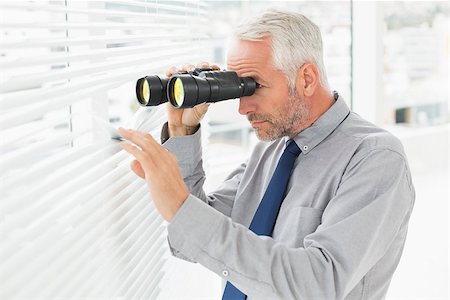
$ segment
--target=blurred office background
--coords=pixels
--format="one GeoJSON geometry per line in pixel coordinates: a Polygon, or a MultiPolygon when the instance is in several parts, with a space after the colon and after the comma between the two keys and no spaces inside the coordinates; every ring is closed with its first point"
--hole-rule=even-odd
{"type": "MultiPolygon", "coordinates": [[[[224,66],[227,46],[223,41],[230,37],[232,26],[248,15],[268,7],[279,7],[303,13],[321,27],[324,45],[325,63],[331,87],[339,92],[356,112],[378,125],[387,129],[400,138],[405,146],[413,174],[417,197],[414,212],[411,219],[409,234],[402,259],[392,281],[387,299],[449,299],[449,170],[448,166],[449,150],[449,48],[450,44],[448,2],[386,1],[382,2],[366,1],[214,1],[210,6],[212,19],[209,33],[213,40],[212,60],[224,66]]],[[[213,105],[208,115],[209,127],[209,140],[207,158],[209,179],[208,188],[214,188],[236,165],[245,160],[256,139],[245,118],[237,114],[238,103],[229,101],[213,105]]],[[[178,295],[180,299],[190,291],[190,286],[198,286],[198,295],[210,300],[211,296],[219,297],[221,279],[215,275],[217,282],[209,289],[205,289],[204,281],[195,276],[190,277],[195,270],[202,274],[205,281],[211,276],[209,271],[184,263],[179,263],[193,271],[186,273],[178,273],[175,282],[186,283],[186,289],[178,295]]]]}
{"type": "MultiPolygon", "coordinates": [[[[145,75],[162,74],[169,66],[208,61],[226,68],[226,55],[233,28],[240,20],[266,8],[276,7],[304,13],[322,29],[325,63],[331,87],[342,95],[353,110],[401,139],[408,154],[417,196],[403,257],[391,283],[387,299],[449,299],[449,87],[449,5],[447,1],[397,1],[391,2],[355,1],[90,1],[57,0],[53,1],[0,1],[0,128],[1,132],[0,162],[2,169],[0,212],[0,233],[2,238],[0,296],[5,299],[34,295],[65,296],[136,299],[219,299],[223,280],[200,265],[187,263],[171,257],[164,242],[164,222],[157,217],[141,182],[137,182],[127,168],[128,158],[105,138],[105,122],[118,126],[129,126],[151,131],[156,137],[164,118],[164,109],[144,110],[138,107],[134,92],[135,79],[145,75]],[[65,152],[70,159],[60,159],[54,177],[43,162],[65,152]],[[56,224],[60,231],[40,236],[41,230],[56,224]],[[104,141],[102,154],[85,149],[104,141]],[[87,158],[85,167],[74,167],[68,162],[87,158]],[[85,186],[83,193],[69,199],[66,194],[85,186]],[[75,238],[92,233],[91,227],[96,231],[81,245],[75,238]],[[40,215],[48,210],[54,211],[50,222],[40,215]],[[105,169],[89,172],[100,159],[105,169]],[[58,198],[53,195],[52,186],[62,185],[58,198]],[[61,293],[53,282],[69,285],[61,293]],[[54,267],[50,262],[58,253],[61,258],[54,267]],[[140,192],[124,191],[130,183],[140,192]],[[106,174],[98,185],[96,174],[106,174]],[[68,214],[69,209],[80,211],[79,215],[68,214]],[[33,166],[31,173],[26,173],[28,164],[33,166]],[[43,219],[37,225],[29,219],[43,219]],[[68,262],[70,267],[68,272],[62,267],[68,262]],[[143,213],[132,209],[138,204],[143,213]],[[87,246],[99,240],[98,247],[87,246]],[[30,189],[44,195],[29,194],[30,189]],[[45,253],[35,257],[34,250],[45,253]],[[57,182],[62,173],[65,181],[57,182]],[[95,195],[96,202],[88,200],[95,195]]],[[[206,190],[213,190],[235,166],[244,161],[257,140],[245,118],[237,113],[238,101],[232,100],[212,105],[204,122],[204,161],[207,174],[206,190]]]]}

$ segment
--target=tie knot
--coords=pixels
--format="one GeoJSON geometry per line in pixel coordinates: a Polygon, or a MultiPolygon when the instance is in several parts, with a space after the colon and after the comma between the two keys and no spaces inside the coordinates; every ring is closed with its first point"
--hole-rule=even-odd
{"type": "Polygon", "coordinates": [[[292,154],[298,157],[301,152],[300,148],[298,146],[295,142],[295,141],[291,139],[286,142],[286,147],[284,151],[290,152],[292,154]]]}

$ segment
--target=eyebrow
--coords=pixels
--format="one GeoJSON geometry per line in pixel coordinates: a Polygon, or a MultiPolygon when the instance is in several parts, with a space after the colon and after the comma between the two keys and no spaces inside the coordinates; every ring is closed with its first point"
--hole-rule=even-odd
{"type": "Polygon", "coordinates": [[[266,81],[258,75],[256,74],[252,75],[248,75],[248,77],[252,77],[257,83],[266,83],[266,81]]]}
{"type": "Polygon", "coordinates": [[[251,77],[255,79],[256,80],[262,80],[262,79],[259,75],[255,74],[256,75],[252,75],[248,76],[251,77]]]}
{"type": "MultiPolygon", "coordinates": [[[[259,83],[266,83],[266,81],[259,75],[255,72],[251,70],[247,70],[249,74],[244,75],[244,77],[252,77],[256,81],[259,83]]],[[[244,64],[232,64],[228,63],[227,65],[227,69],[237,72],[239,69],[244,69],[246,68],[242,65],[244,64]],[[238,66],[238,68],[233,68],[233,66],[238,66]],[[230,67],[231,65],[231,69],[230,67]]]]}
{"type": "Polygon", "coordinates": [[[264,81],[261,77],[261,76],[256,73],[250,72],[248,72],[250,73],[242,76],[245,77],[251,77],[257,81],[264,81]]]}

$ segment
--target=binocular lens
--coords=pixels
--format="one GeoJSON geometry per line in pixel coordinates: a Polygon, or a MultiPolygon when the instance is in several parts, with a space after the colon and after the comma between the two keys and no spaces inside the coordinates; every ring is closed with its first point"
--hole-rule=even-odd
{"type": "Polygon", "coordinates": [[[173,89],[173,97],[175,101],[177,107],[181,107],[184,101],[185,94],[184,92],[184,88],[182,80],[179,78],[178,77],[175,81],[173,89]]]}
{"type": "Polygon", "coordinates": [[[146,78],[142,78],[138,80],[136,87],[136,94],[139,102],[143,105],[147,105],[150,99],[150,88],[146,78]]]}
{"type": "Polygon", "coordinates": [[[146,80],[143,82],[142,89],[142,94],[144,99],[147,104],[150,98],[150,88],[148,83],[146,80]]]}
{"type": "Polygon", "coordinates": [[[167,94],[166,90],[168,79],[160,78],[156,75],[152,75],[141,78],[137,81],[136,88],[136,94],[137,98],[141,105],[146,106],[155,106],[167,102],[167,94]]]}

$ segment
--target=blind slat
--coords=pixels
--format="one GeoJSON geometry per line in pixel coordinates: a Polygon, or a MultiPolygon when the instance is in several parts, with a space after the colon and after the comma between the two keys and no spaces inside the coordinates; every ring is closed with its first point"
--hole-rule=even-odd
{"type": "MultiPolygon", "coordinates": [[[[144,66],[140,65],[138,66],[125,68],[119,72],[110,73],[98,75],[94,78],[81,79],[74,82],[63,84],[53,87],[47,87],[21,91],[11,92],[0,95],[0,111],[7,111],[8,115],[2,116],[0,123],[0,131],[4,128],[10,128],[9,123],[13,122],[18,117],[9,118],[11,108],[25,107],[29,107],[35,103],[48,101],[48,99],[58,97],[71,98],[76,94],[76,99],[85,94],[93,94],[97,90],[102,90],[106,89],[110,86],[116,85],[121,82],[142,77],[148,75],[151,70],[156,70],[153,72],[162,72],[161,63],[168,65],[179,65],[186,62],[188,57],[183,55],[175,57],[170,60],[163,60],[158,63],[150,62],[144,66]],[[33,99],[33,103],[29,104],[30,99],[33,99]],[[86,89],[91,88],[91,90],[86,89]]],[[[51,105],[60,107],[62,107],[57,102],[51,105]]],[[[19,123],[21,124],[31,120],[28,119],[19,123]]],[[[62,100],[69,104],[74,102],[62,100]]]]}
{"type": "MultiPolygon", "coordinates": [[[[159,281],[158,274],[163,266],[165,265],[166,259],[162,259],[164,260],[158,261],[156,266],[152,269],[146,268],[142,271],[145,272],[150,273],[150,277],[144,278],[141,273],[138,279],[142,282],[140,282],[140,286],[138,286],[138,291],[129,299],[142,299],[142,293],[144,293],[149,286],[155,288],[154,284],[155,283],[151,281],[155,279],[159,281]]],[[[127,293],[130,294],[131,290],[127,293]]]]}
{"type": "MultiPolygon", "coordinates": [[[[125,268],[126,264],[126,260],[128,260],[128,252],[123,249],[129,244],[129,248],[141,241],[147,252],[152,252],[152,249],[161,247],[164,241],[161,235],[163,229],[157,221],[156,215],[152,211],[150,218],[148,218],[140,225],[141,229],[147,227],[153,223],[157,224],[158,226],[156,231],[150,233],[148,230],[144,233],[140,231],[139,233],[140,240],[136,239],[132,239],[131,236],[127,237],[125,241],[122,244],[121,248],[117,249],[117,253],[123,253],[122,258],[115,261],[107,261],[106,263],[110,265],[112,270],[121,270],[122,272],[126,272],[125,268]]],[[[132,222],[137,222],[134,218],[132,222]]]]}
{"type": "Polygon", "coordinates": [[[162,257],[165,250],[164,248],[160,248],[154,256],[151,252],[146,253],[142,259],[142,263],[132,270],[128,277],[131,281],[131,286],[127,289],[127,293],[125,294],[128,299],[138,299],[138,294],[139,288],[143,285],[146,275],[143,274],[147,274],[151,277],[154,277],[164,264],[164,261],[161,261],[161,257],[162,257]]]}
{"type": "Polygon", "coordinates": [[[137,1],[117,0],[115,3],[138,6],[139,7],[152,8],[177,11],[184,13],[192,13],[197,14],[202,13],[206,13],[204,3],[194,0],[189,1],[185,1],[186,5],[180,6],[171,5],[167,5],[159,3],[156,3],[137,1]],[[196,6],[194,7],[189,7],[187,4],[189,3],[193,4],[196,6]]]}
{"type": "MultiPolygon", "coordinates": [[[[41,56],[39,60],[37,60],[33,57],[23,57],[11,58],[2,62],[0,59],[0,68],[8,68],[10,69],[28,67],[42,65],[48,66],[49,65],[53,65],[78,62],[79,61],[87,61],[85,60],[93,61],[100,58],[104,59],[106,57],[111,58],[134,54],[140,54],[160,49],[182,49],[187,48],[192,45],[190,42],[182,43],[175,43],[161,42],[161,43],[142,46],[131,46],[115,48],[97,49],[75,53],[67,52],[60,54],[54,52],[41,56]]],[[[180,51],[180,56],[184,53],[180,51]]]]}
{"type": "Polygon", "coordinates": [[[81,132],[79,133],[74,133],[60,134],[60,135],[44,141],[32,144],[28,146],[9,153],[4,155],[0,156],[0,169],[5,170],[9,169],[13,166],[16,168],[21,168],[24,166],[32,164],[35,160],[35,156],[38,155],[47,153],[48,151],[66,146],[71,141],[83,135],[87,132],[81,132]]]}
{"type": "Polygon", "coordinates": [[[132,295],[128,294],[134,292],[133,289],[142,270],[146,266],[153,266],[159,261],[154,258],[163,253],[160,252],[164,251],[164,248],[160,248],[152,247],[152,251],[148,251],[142,259],[142,264],[139,264],[137,268],[133,268],[131,273],[129,275],[126,280],[125,279],[119,288],[119,292],[120,290],[123,294],[127,289],[128,293],[124,295],[128,298],[131,298],[132,295]]]}
{"type": "MultiPolygon", "coordinates": [[[[71,257],[71,261],[66,263],[76,265],[76,247],[88,248],[96,242],[95,238],[98,234],[97,230],[103,231],[102,226],[91,226],[96,224],[92,220],[96,216],[101,215],[101,210],[93,211],[91,215],[84,219],[80,226],[86,230],[73,230],[66,234],[61,231],[62,226],[52,226],[51,229],[40,235],[34,235],[30,232],[25,233],[31,237],[34,237],[34,240],[29,239],[30,243],[17,252],[10,251],[10,257],[3,257],[2,262],[2,269],[6,271],[0,275],[8,274],[8,271],[14,272],[13,267],[19,262],[23,260],[27,260],[32,257],[37,258],[41,255],[41,259],[37,259],[30,262],[29,268],[34,268],[37,270],[48,264],[53,263],[57,268],[59,259],[64,259],[64,257],[59,258],[55,257],[60,249],[70,246],[72,252],[74,257],[71,257]],[[47,245],[54,245],[45,252],[36,254],[35,249],[47,245]],[[60,237],[57,239],[54,237],[60,237]]],[[[145,194],[145,187],[142,186],[126,201],[130,204],[137,204],[139,199],[145,194]]],[[[10,276],[2,278],[2,282],[6,282],[14,278],[14,276],[10,276]]],[[[130,209],[136,211],[142,211],[135,207],[130,209]]]]}
{"type": "Polygon", "coordinates": [[[79,189],[97,176],[101,176],[103,171],[108,168],[108,164],[104,162],[102,164],[92,166],[92,162],[101,160],[112,149],[116,151],[120,150],[118,145],[111,145],[111,146],[95,153],[89,157],[84,157],[71,166],[66,166],[51,175],[49,179],[37,185],[35,189],[28,189],[27,191],[20,194],[11,196],[8,201],[3,201],[1,208],[6,213],[21,212],[20,208],[25,206],[27,201],[32,201],[32,195],[42,195],[39,202],[43,202],[44,203],[56,198],[61,197],[79,189]]]}
{"type": "MultiPolygon", "coordinates": [[[[50,23],[28,22],[19,23],[18,21],[13,23],[0,23],[0,26],[4,28],[18,29],[21,28],[30,28],[34,29],[38,28],[63,30],[66,29],[105,29],[112,30],[123,29],[146,30],[150,29],[159,30],[167,30],[182,29],[186,29],[186,24],[175,23],[144,23],[146,22],[137,23],[106,22],[96,23],[97,22],[83,23],[69,23],[71,22],[63,23],[50,23]]],[[[199,24],[193,24],[190,28],[194,28],[199,24]]],[[[150,20],[151,16],[148,16],[150,20]]]]}
{"type": "Polygon", "coordinates": [[[137,295],[139,297],[136,299],[157,299],[158,293],[159,295],[160,290],[158,287],[158,285],[164,274],[165,270],[163,269],[167,259],[163,259],[159,264],[158,269],[156,267],[153,272],[153,276],[149,276],[147,277],[145,282],[142,283],[142,287],[143,291],[146,294],[141,296],[137,295]],[[149,294],[147,297],[146,293],[147,294],[149,294]]]}
{"type": "Polygon", "coordinates": [[[9,151],[13,151],[10,149],[15,149],[14,146],[22,143],[26,140],[30,140],[34,138],[47,130],[52,131],[54,127],[67,123],[67,114],[62,116],[57,116],[56,118],[48,119],[44,119],[38,120],[24,124],[15,129],[10,130],[0,131],[0,136],[2,136],[0,147],[0,155],[9,151]]]}
{"type": "Polygon", "coordinates": [[[77,193],[61,202],[56,205],[51,205],[52,198],[43,200],[42,202],[36,205],[30,204],[30,208],[23,211],[21,210],[10,216],[4,226],[7,230],[13,228],[20,228],[32,236],[36,233],[42,232],[49,225],[48,222],[58,219],[58,214],[69,211],[64,217],[59,219],[61,225],[66,224],[70,227],[70,224],[76,224],[80,206],[92,206],[93,209],[99,208],[102,202],[97,202],[98,196],[91,196],[88,203],[83,203],[83,199],[86,199],[86,194],[91,195],[100,195],[105,192],[113,198],[112,191],[116,191],[121,185],[128,184],[132,181],[128,178],[120,179],[126,175],[126,168],[116,168],[114,171],[109,173],[107,177],[101,179],[103,182],[97,181],[84,189],[83,193],[77,193]],[[117,180],[117,183],[113,186],[104,187],[104,181],[109,180],[117,180]],[[103,187],[103,191],[97,191],[103,187]]]}
{"type": "MultiPolygon", "coordinates": [[[[64,275],[71,279],[70,284],[66,285],[62,289],[61,286],[55,295],[76,295],[77,290],[83,287],[83,281],[88,282],[85,278],[96,271],[88,268],[86,272],[77,272],[76,274],[69,272],[64,275]]],[[[139,214],[146,212],[141,208],[145,205],[144,201],[138,201],[135,205],[129,212],[136,212],[139,214]]],[[[102,263],[102,265],[112,264],[110,261],[104,260],[102,263]]],[[[63,282],[68,280],[63,278],[63,282]]]]}
{"type": "MultiPolygon", "coordinates": [[[[59,109],[70,106],[70,105],[83,100],[97,91],[105,89],[109,87],[114,86],[115,82],[109,84],[84,81],[77,84],[70,84],[69,88],[60,87],[44,89],[40,90],[38,94],[49,95],[34,104],[31,104],[26,107],[8,107],[8,102],[18,101],[22,98],[26,98],[26,95],[32,95],[32,92],[24,93],[18,93],[14,96],[10,96],[0,99],[0,111],[4,112],[0,121],[0,130],[6,130],[43,117],[45,115],[50,111],[59,109]],[[61,94],[63,92],[68,90],[73,92],[67,95],[61,94]],[[77,87],[85,87],[82,89],[77,89],[77,87]]],[[[103,81],[108,81],[105,77],[103,81]]]]}
{"type": "MultiPolygon", "coordinates": [[[[63,47],[68,46],[95,46],[101,43],[106,44],[110,44],[130,42],[137,42],[142,43],[146,41],[163,41],[168,39],[168,34],[147,34],[145,35],[136,35],[112,36],[108,37],[104,36],[96,36],[77,38],[47,38],[45,37],[29,39],[24,39],[0,42],[0,49],[6,50],[9,49],[16,49],[34,47],[54,47],[59,46],[63,47]]],[[[171,39],[175,39],[178,41],[189,40],[193,39],[187,36],[188,32],[184,30],[182,32],[169,35],[171,39]]],[[[205,39],[206,35],[200,35],[195,38],[200,41],[205,39]]]]}
{"type": "MultiPolygon", "coordinates": [[[[118,61],[109,61],[102,63],[89,64],[89,65],[82,67],[70,67],[54,71],[48,71],[27,75],[18,75],[11,78],[0,88],[0,93],[32,88],[37,86],[41,86],[47,82],[56,80],[69,79],[75,80],[78,76],[85,77],[87,73],[94,77],[96,73],[102,73],[106,71],[116,70],[120,68],[131,68],[130,66],[138,65],[147,63],[149,58],[146,54],[138,56],[131,56],[121,57],[122,59],[118,61]]],[[[168,60],[173,57],[181,54],[181,50],[173,51],[166,51],[162,52],[156,52],[155,58],[156,56],[160,59],[168,60]]],[[[194,48],[187,48],[186,51],[194,51],[194,48]]]]}
{"type": "MultiPolygon", "coordinates": [[[[85,8],[64,7],[63,5],[49,5],[28,3],[26,4],[20,2],[14,3],[13,1],[2,3],[2,7],[14,9],[40,10],[50,12],[73,13],[94,16],[114,16],[134,18],[143,18],[147,19],[150,16],[166,20],[171,20],[184,17],[186,15],[190,12],[197,15],[207,14],[207,11],[199,7],[190,9],[184,6],[180,8],[179,6],[173,5],[166,5],[165,10],[179,11],[184,12],[184,15],[172,15],[168,13],[162,14],[156,14],[148,13],[144,9],[140,12],[133,12],[120,10],[106,9],[99,9],[89,8],[87,4],[85,8]]],[[[139,7],[145,8],[145,4],[141,2],[135,2],[130,4],[136,4],[140,3],[139,7]]],[[[152,7],[149,2],[147,8],[159,8],[160,5],[152,7]]]]}
{"type": "MultiPolygon", "coordinates": [[[[103,144],[98,144],[94,145],[89,145],[77,148],[69,148],[54,156],[48,159],[41,162],[37,162],[34,166],[29,167],[26,172],[15,173],[14,175],[8,176],[3,175],[0,179],[0,183],[3,191],[11,190],[14,186],[20,186],[24,184],[28,184],[33,181],[34,178],[43,178],[48,175],[48,170],[55,170],[64,164],[64,166],[83,157],[86,157],[93,154],[94,152],[98,151],[98,148],[103,148],[103,144]]],[[[37,184],[35,182],[33,186],[37,184]]]]}

